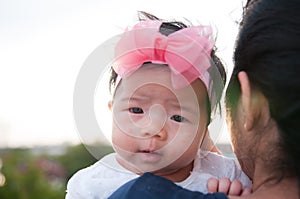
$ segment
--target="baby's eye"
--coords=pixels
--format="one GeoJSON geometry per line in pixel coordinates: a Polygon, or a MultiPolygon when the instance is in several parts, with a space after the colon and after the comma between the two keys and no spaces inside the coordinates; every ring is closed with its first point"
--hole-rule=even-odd
{"type": "Polygon", "coordinates": [[[170,118],[173,120],[177,122],[183,122],[187,121],[187,119],[179,115],[174,115],[170,118]]]}
{"type": "Polygon", "coordinates": [[[140,114],[144,113],[143,110],[143,109],[136,107],[131,107],[133,108],[129,108],[129,112],[136,114],[140,114]]]}

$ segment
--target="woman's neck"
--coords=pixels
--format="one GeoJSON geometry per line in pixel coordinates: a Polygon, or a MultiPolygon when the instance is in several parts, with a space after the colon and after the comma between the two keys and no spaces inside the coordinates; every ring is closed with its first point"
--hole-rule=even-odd
{"type": "Polygon", "coordinates": [[[293,198],[298,199],[299,197],[299,186],[297,178],[295,176],[289,177],[282,177],[282,171],[277,172],[273,165],[270,163],[268,164],[263,160],[259,158],[256,160],[253,178],[253,183],[252,190],[253,188],[253,193],[250,198],[253,198],[278,199],[286,198],[293,199],[293,198]]]}
{"type": "Polygon", "coordinates": [[[293,199],[298,199],[299,197],[298,183],[297,179],[293,177],[289,178],[283,178],[280,182],[273,180],[263,182],[260,184],[254,184],[254,188],[253,193],[251,198],[259,199],[260,198],[269,199],[267,198],[274,199],[282,199],[286,198],[293,199]]]}
{"type": "Polygon", "coordinates": [[[298,183],[296,178],[285,178],[280,181],[281,182],[270,181],[262,183],[254,189],[252,194],[245,196],[242,197],[238,196],[227,196],[231,199],[241,199],[239,198],[248,199],[287,199],[285,198],[292,199],[299,199],[299,196],[298,183]]]}

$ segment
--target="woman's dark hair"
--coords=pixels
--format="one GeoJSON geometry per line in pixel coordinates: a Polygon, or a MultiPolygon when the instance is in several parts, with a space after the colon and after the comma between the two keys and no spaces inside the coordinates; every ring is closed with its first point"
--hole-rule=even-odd
{"type": "MultiPolygon", "coordinates": [[[[177,21],[171,21],[165,22],[164,20],[160,19],[153,15],[146,12],[142,11],[138,12],[139,19],[140,21],[147,20],[159,20],[163,21],[163,22],[160,28],[160,33],[166,36],[177,31],[188,27],[187,25],[181,22],[177,21]]],[[[219,72],[223,82],[222,82],[224,86],[226,82],[226,73],[223,65],[220,59],[216,54],[216,48],[214,48],[211,53],[211,59],[212,65],[216,66],[219,72]]],[[[109,82],[109,89],[111,92],[111,88],[115,86],[116,79],[118,75],[117,75],[115,71],[111,68],[111,74],[109,82]]],[[[209,119],[208,120],[208,124],[210,123],[211,109],[209,99],[207,99],[207,110],[209,119]]],[[[216,96],[219,100],[221,98],[221,90],[219,94],[220,96],[216,96]]],[[[219,107],[220,109],[220,105],[219,103],[219,107]]]]}
{"type": "Polygon", "coordinates": [[[228,86],[226,94],[226,106],[234,121],[237,104],[241,93],[240,85],[236,75],[241,71],[246,71],[252,88],[261,92],[268,100],[271,117],[276,121],[280,132],[280,145],[275,147],[280,151],[281,155],[273,165],[277,165],[276,172],[282,171],[281,179],[288,176],[297,176],[300,183],[300,160],[299,156],[300,152],[300,55],[300,0],[248,0],[247,4],[244,10],[244,16],[240,25],[240,31],[236,42],[236,46],[234,54],[234,66],[233,73],[228,86]]]}

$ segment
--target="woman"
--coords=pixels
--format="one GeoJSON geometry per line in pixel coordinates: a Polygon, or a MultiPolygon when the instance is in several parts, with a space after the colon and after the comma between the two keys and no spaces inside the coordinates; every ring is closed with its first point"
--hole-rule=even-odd
{"type": "MultiPolygon", "coordinates": [[[[253,181],[252,193],[246,198],[299,198],[300,158],[299,160],[300,148],[300,56],[300,0],[248,0],[241,25],[234,55],[234,70],[226,94],[227,117],[231,132],[233,148],[243,170],[253,181]]],[[[137,197],[150,198],[238,198],[240,196],[226,196],[220,193],[207,195],[196,192],[191,192],[178,187],[164,179],[148,174],[146,174],[140,178],[120,188],[112,197],[113,198],[121,192],[123,197],[118,198],[133,198],[137,197]]],[[[220,181],[215,191],[219,191],[222,186],[220,181]]]]}

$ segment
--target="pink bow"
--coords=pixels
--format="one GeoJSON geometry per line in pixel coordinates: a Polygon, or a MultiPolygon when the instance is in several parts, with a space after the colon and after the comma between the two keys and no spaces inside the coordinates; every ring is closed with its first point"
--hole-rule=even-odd
{"type": "Polygon", "coordinates": [[[207,70],[210,66],[210,54],[214,45],[214,41],[211,39],[212,29],[208,26],[194,26],[182,29],[166,36],[158,32],[162,22],[157,20],[147,20],[138,23],[130,30],[127,29],[123,34],[115,49],[115,60],[113,63],[113,67],[115,71],[121,78],[130,73],[136,70],[146,62],[149,62],[161,64],[167,64],[170,68],[172,72],[172,85],[176,88],[181,88],[199,78],[203,81],[209,91],[209,77],[207,70]],[[185,80],[181,79],[183,75],[185,80]]]}

